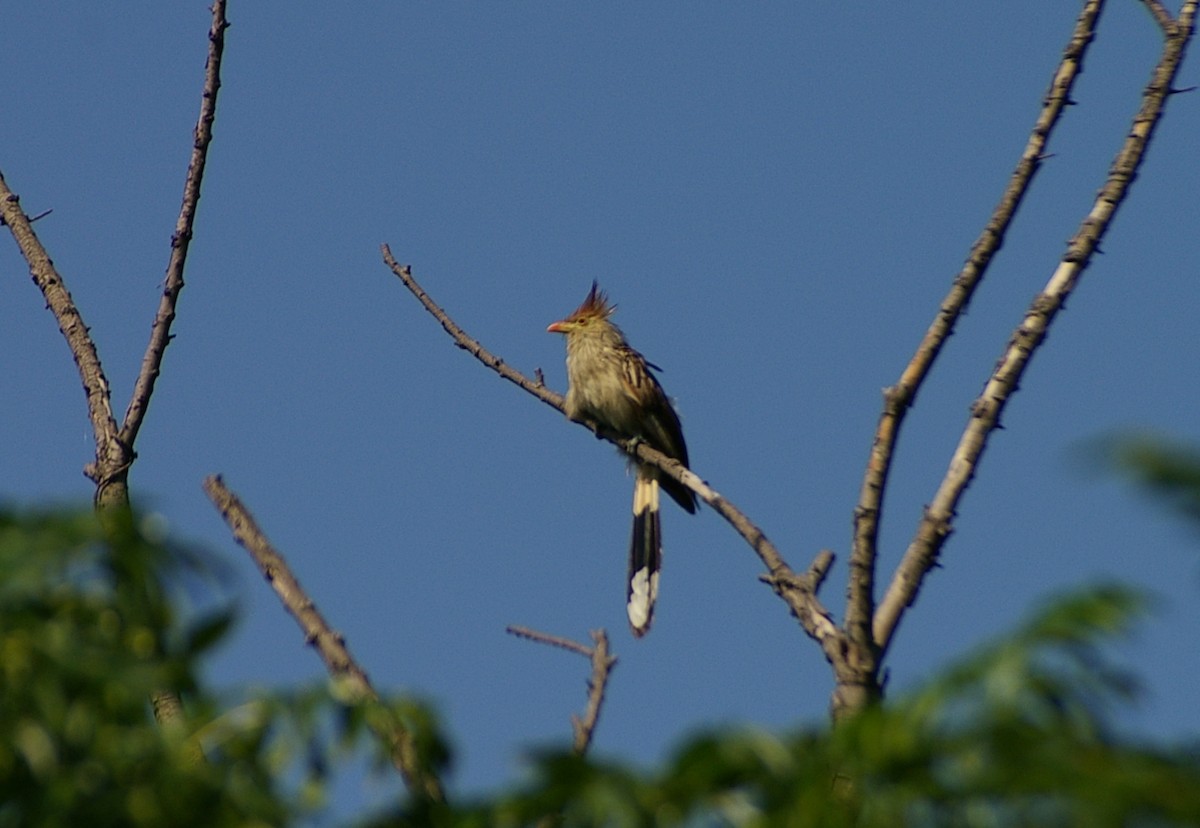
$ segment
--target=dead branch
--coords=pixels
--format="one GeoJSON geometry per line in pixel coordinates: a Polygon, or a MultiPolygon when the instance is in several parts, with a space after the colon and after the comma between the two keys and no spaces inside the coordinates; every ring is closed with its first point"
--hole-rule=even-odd
{"type": "Polygon", "coordinates": [[[163,356],[171,338],[170,333],[178,297],[184,286],[184,270],[193,230],[209,145],[212,141],[225,33],[229,25],[225,17],[226,0],[216,0],[212,7],[213,18],[209,34],[209,46],[200,113],[194,132],[194,144],[186,176],[181,208],[171,240],[171,252],[166,272],[162,297],[153,324],[150,338],[119,435],[125,445],[132,447],[143,422],[160,370],[163,356]]]}
{"type": "Polygon", "coordinates": [[[132,462],[132,452],[118,440],[118,428],[111,410],[110,388],[89,330],[62,279],[19,204],[19,197],[9,189],[2,173],[0,173],[0,202],[4,223],[10,230],[29,268],[32,279],[42,293],[71,351],[83,385],[96,448],[96,460],[86,468],[86,472],[98,485],[96,500],[100,503],[101,469],[111,470],[125,468],[132,462]]]}
{"type": "MultiPolygon", "coordinates": [[[[203,488],[230,528],[235,540],[246,550],[276,593],[284,607],[301,628],[306,643],[315,649],[332,677],[356,700],[379,698],[366,673],[350,654],[343,636],[331,628],[292,572],[283,556],[270,542],[239,498],[227,488],[219,474],[204,479],[203,488]]],[[[422,767],[418,759],[412,735],[395,717],[388,719],[392,730],[378,734],[391,748],[392,761],[412,793],[438,801],[445,799],[440,782],[432,771],[422,767]]]]}
{"type": "Polygon", "coordinates": [[[585,756],[591,743],[599,717],[611,671],[617,662],[617,657],[610,655],[607,633],[602,629],[590,631],[594,646],[588,647],[573,640],[545,633],[522,626],[510,625],[505,630],[512,635],[567,650],[589,658],[592,668],[588,683],[588,698],[583,716],[572,715],[571,719],[574,736],[573,751],[579,756],[585,756]]]}
{"type": "MultiPolygon", "coordinates": [[[[8,226],[71,351],[83,384],[96,448],[96,460],[85,467],[85,474],[97,485],[94,498],[97,507],[129,505],[128,471],[136,457],[134,446],[169,338],[169,330],[183,281],[183,273],[208,147],[211,142],[224,42],[226,0],[214,0],[200,116],[195,133],[194,147],[186,178],[183,205],[172,241],[172,251],[164,293],[154,323],[151,338],[123,425],[117,426],[112,409],[111,391],[89,330],[63,281],[20,206],[18,197],[9,190],[0,174],[0,206],[4,223],[8,226]]],[[[179,705],[163,704],[160,709],[175,710],[179,705]]]]}

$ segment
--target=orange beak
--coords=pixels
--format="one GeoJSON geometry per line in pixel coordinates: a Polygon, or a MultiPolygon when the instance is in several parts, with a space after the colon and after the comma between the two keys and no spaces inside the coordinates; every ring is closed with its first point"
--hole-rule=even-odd
{"type": "Polygon", "coordinates": [[[565,334],[567,332],[563,321],[557,321],[547,327],[546,332],[565,334]]]}

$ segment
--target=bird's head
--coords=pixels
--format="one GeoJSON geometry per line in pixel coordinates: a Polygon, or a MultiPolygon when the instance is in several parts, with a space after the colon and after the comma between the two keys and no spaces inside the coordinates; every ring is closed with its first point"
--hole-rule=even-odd
{"type": "Polygon", "coordinates": [[[616,310],[616,306],[609,304],[607,297],[594,280],[590,290],[582,304],[567,317],[548,326],[547,331],[569,335],[586,332],[593,329],[600,329],[609,324],[608,317],[616,310]]]}

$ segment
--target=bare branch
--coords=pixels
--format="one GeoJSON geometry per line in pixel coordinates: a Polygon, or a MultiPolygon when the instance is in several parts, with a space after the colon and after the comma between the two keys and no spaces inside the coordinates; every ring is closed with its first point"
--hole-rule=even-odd
{"type": "Polygon", "coordinates": [[[884,405],[874,438],[854,518],[854,537],[850,563],[850,582],[846,621],[847,633],[856,646],[866,650],[874,649],[871,626],[874,609],[874,582],[879,528],[886,485],[901,424],[941,349],[983,277],[992,258],[1000,248],[1010,224],[1041,163],[1049,138],[1070,98],[1072,87],[1081,70],[1084,56],[1092,40],[1103,0],[1089,0],[1084,6],[1052,81],[1025,149],[996,208],[941,305],[936,316],[898,382],[884,391],[884,405]]]}
{"type": "Polygon", "coordinates": [[[946,473],[875,614],[872,635],[881,655],[887,650],[905,609],[912,604],[926,575],[935,564],[940,550],[951,531],[956,506],[974,474],[991,432],[998,426],[1000,416],[1051,324],[1091,260],[1132,183],[1160,119],[1193,30],[1198,0],[1187,0],[1172,33],[1168,38],[1125,141],[1115,158],[1106,181],[1042,293],[1035,298],[1020,326],[1016,329],[984,389],[972,406],[971,416],[946,473]]]}
{"type": "Polygon", "coordinates": [[[214,0],[204,83],[200,113],[194,132],[194,145],[186,177],[181,209],[171,241],[171,254],[166,272],[164,288],[147,347],[120,433],[120,438],[128,447],[133,445],[144,419],[170,336],[177,300],[184,286],[183,275],[205,168],[208,149],[213,137],[212,127],[215,117],[225,30],[229,25],[225,16],[226,0],[214,0]]]}
{"type": "Polygon", "coordinates": [[[570,639],[550,634],[519,625],[510,625],[506,627],[506,632],[514,636],[556,647],[587,657],[591,657],[593,649],[570,639]]]}
{"type": "Polygon", "coordinates": [[[34,282],[41,291],[70,349],[83,384],[96,447],[96,461],[86,467],[87,474],[97,485],[97,504],[102,501],[101,495],[110,474],[119,473],[132,462],[132,451],[118,440],[118,428],[112,413],[110,388],[89,330],[62,279],[19,204],[19,197],[11,191],[0,172],[0,211],[29,267],[34,282]]]}
{"type": "Polygon", "coordinates": [[[603,629],[595,630],[590,633],[594,643],[594,647],[588,647],[573,640],[545,633],[522,626],[510,625],[505,629],[510,634],[570,651],[590,658],[593,671],[588,681],[588,699],[583,718],[575,715],[571,718],[574,736],[573,749],[578,756],[585,755],[592,740],[603,702],[609,677],[617,661],[616,657],[610,655],[608,636],[603,629]]]}
{"type": "MultiPolygon", "coordinates": [[[[317,651],[331,676],[357,700],[378,700],[378,696],[364,671],[349,653],[342,635],[332,629],[291,571],[285,559],[272,545],[238,497],[227,488],[219,474],[205,479],[202,486],[229,526],[236,541],[248,552],[304,634],[305,642],[317,651]]],[[[394,717],[388,720],[392,730],[378,734],[390,745],[393,762],[413,794],[440,801],[445,798],[439,781],[430,770],[423,768],[418,760],[412,734],[394,717]]]]}
{"type": "Polygon", "coordinates": [[[583,756],[590,745],[599,717],[609,676],[618,659],[609,655],[609,642],[605,631],[601,629],[590,632],[595,645],[591,654],[592,673],[588,683],[588,700],[583,719],[572,717],[575,740],[572,747],[578,755],[583,756]]]}
{"type": "Polygon", "coordinates": [[[384,262],[422,304],[438,321],[459,347],[467,351],[502,377],[517,385],[544,402],[562,412],[563,408],[563,398],[536,380],[531,380],[482,347],[480,343],[471,337],[448,316],[428,295],[412,276],[410,266],[398,264],[392,255],[389,245],[383,244],[381,250],[384,262]]]}

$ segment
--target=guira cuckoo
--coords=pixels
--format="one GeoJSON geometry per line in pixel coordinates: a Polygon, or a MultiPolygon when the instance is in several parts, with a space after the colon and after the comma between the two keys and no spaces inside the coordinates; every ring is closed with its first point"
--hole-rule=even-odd
{"type": "MultiPolygon", "coordinates": [[[[570,419],[596,426],[623,440],[639,440],[686,466],[689,457],[677,413],[650,368],[658,369],[627,343],[620,329],[609,319],[615,310],[594,281],[584,302],[566,318],[550,325],[546,331],[565,335],[568,385],[564,411],[570,419]]],[[[627,582],[627,613],[634,636],[642,637],[650,627],[657,595],[662,556],[662,539],[659,506],[660,488],[665,490],[686,512],[694,513],[698,504],[692,491],[653,467],[635,463],[632,531],[627,582]]]]}

